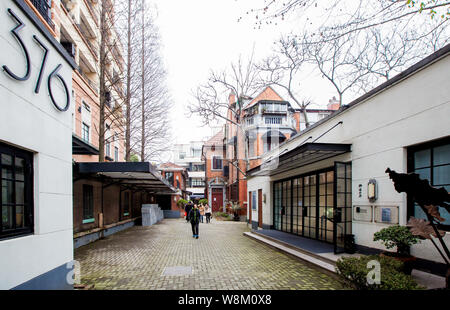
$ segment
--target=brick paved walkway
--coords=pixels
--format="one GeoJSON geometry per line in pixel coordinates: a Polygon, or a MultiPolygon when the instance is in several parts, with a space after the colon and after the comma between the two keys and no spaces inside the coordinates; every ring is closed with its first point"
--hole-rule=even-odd
{"type": "Polygon", "coordinates": [[[167,289],[171,290],[198,289],[214,290],[267,289],[281,290],[296,289],[342,289],[341,284],[333,277],[313,267],[244,236],[243,232],[248,230],[245,223],[214,221],[210,224],[200,224],[200,239],[193,239],[190,226],[183,219],[165,220],[158,224],[150,227],[134,227],[75,250],[75,259],[81,263],[81,284],[94,284],[96,289],[167,289]],[[189,267],[171,269],[170,267],[189,267]]]}

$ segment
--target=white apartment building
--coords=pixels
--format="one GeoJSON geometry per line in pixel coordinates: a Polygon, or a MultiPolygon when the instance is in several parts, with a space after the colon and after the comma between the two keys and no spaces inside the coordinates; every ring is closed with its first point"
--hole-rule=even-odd
{"type": "Polygon", "coordinates": [[[193,193],[190,196],[191,199],[200,199],[204,198],[205,188],[205,163],[202,159],[202,147],[205,141],[191,141],[190,143],[180,144],[175,144],[173,154],[174,162],[175,164],[186,168],[188,172],[188,178],[186,188],[187,191],[193,193]]]}

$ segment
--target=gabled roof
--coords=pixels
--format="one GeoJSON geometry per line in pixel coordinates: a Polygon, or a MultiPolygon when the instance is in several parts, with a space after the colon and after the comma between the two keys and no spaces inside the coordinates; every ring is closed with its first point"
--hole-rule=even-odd
{"type": "Polygon", "coordinates": [[[243,109],[247,109],[251,107],[257,103],[262,100],[281,101],[286,101],[270,86],[268,86],[257,96],[247,105],[243,109]]]}
{"type": "Polygon", "coordinates": [[[222,130],[220,130],[220,131],[207,141],[204,145],[205,146],[222,145],[223,145],[223,143],[224,135],[222,130]]]}
{"type": "Polygon", "coordinates": [[[167,163],[160,164],[158,167],[158,170],[163,171],[180,171],[185,170],[185,168],[176,164],[175,164],[171,162],[167,162],[167,163]]]}

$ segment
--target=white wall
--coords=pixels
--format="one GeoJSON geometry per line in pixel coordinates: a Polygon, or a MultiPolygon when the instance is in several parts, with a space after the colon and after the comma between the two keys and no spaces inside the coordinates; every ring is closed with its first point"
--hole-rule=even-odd
{"type": "MultiPolygon", "coordinates": [[[[9,31],[16,25],[7,12],[7,8],[11,8],[14,12],[27,25],[19,33],[27,48],[31,57],[32,69],[30,78],[24,82],[13,80],[1,70],[0,75],[0,141],[34,153],[34,211],[35,231],[33,235],[5,240],[0,240],[0,289],[9,289],[73,260],[72,207],[72,122],[73,104],[67,112],[60,112],[52,105],[47,88],[47,76],[61,63],[63,67],[60,71],[71,93],[72,69],[43,36],[11,1],[0,1],[0,65],[6,65],[16,74],[23,75],[26,65],[21,48],[9,31]],[[50,50],[39,94],[33,93],[43,56],[43,50],[31,39],[35,34],[50,50]]],[[[62,86],[57,82],[52,83],[57,102],[65,105],[65,97],[62,86]]]]}
{"type": "MultiPolygon", "coordinates": [[[[256,191],[256,208],[253,210],[251,210],[252,214],[252,221],[258,222],[258,193],[257,193],[259,189],[262,189],[263,198],[262,207],[263,213],[262,217],[262,221],[264,225],[272,225],[273,221],[272,220],[273,215],[272,198],[272,190],[271,186],[270,177],[260,176],[262,177],[258,177],[252,178],[248,181],[247,186],[247,196],[249,191],[256,191]],[[266,200],[264,203],[264,195],[266,195],[266,200]]],[[[251,197],[247,197],[247,211],[250,205],[251,197]]]]}
{"type": "MultiPolygon", "coordinates": [[[[280,149],[292,149],[304,141],[307,137],[312,136],[311,142],[340,121],[344,122],[320,138],[317,142],[330,143],[352,143],[352,150],[350,154],[298,169],[294,169],[286,173],[272,177],[272,181],[318,169],[332,166],[334,160],[339,161],[346,157],[348,161],[352,160],[352,183],[353,205],[370,205],[365,191],[369,180],[373,179],[377,180],[379,197],[374,205],[389,206],[395,205],[399,206],[400,224],[404,225],[407,221],[407,214],[406,195],[395,191],[393,184],[385,172],[387,167],[400,172],[407,172],[406,147],[416,144],[445,137],[450,134],[450,88],[447,83],[450,79],[450,55],[425,68],[399,83],[385,90],[372,98],[358,104],[300,136],[281,145],[280,149]],[[358,184],[362,184],[363,194],[361,198],[358,197],[358,184]]],[[[353,232],[356,236],[356,243],[361,245],[378,248],[383,248],[380,243],[372,241],[373,233],[383,228],[387,224],[357,222],[353,221],[353,232]]],[[[428,240],[412,247],[412,254],[422,258],[442,262],[441,258],[428,240]]],[[[248,187],[252,189],[260,186],[261,178],[253,177],[248,180],[248,187]]],[[[445,241],[450,245],[450,236],[448,232],[445,241]]],[[[269,152],[264,158],[271,156],[273,152],[269,152]]],[[[267,205],[271,210],[273,205],[267,205]]]]}

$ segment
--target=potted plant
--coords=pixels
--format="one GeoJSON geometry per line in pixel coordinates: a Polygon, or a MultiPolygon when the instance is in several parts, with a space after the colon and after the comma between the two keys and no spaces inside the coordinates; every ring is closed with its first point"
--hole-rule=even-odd
{"type": "Polygon", "coordinates": [[[230,201],[229,206],[230,211],[232,211],[234,216],[233,219],[235,221],[239,221],[240,219],[240,217],[238,211],[242,209],[242,208],[239,204],[239,202],[236,202],[230,201]]]}
{"type": "Polygon", "coordinates": [[[404,272],[407,274],[411,274],[413,264],[416,259],[415,257],[410,255],[410,247],[415,244],[421,241],[417,236],[413,235],[407,227],[398,225],[394,225],[383,229],[375,233],[374,236],[373,241],[381,241],[386,248],[389,249],[396,247],[397,251],[393,252],[386,251],[380,254],[382,256],[388,256],[403,262],[404,264],[404,272]]]}

